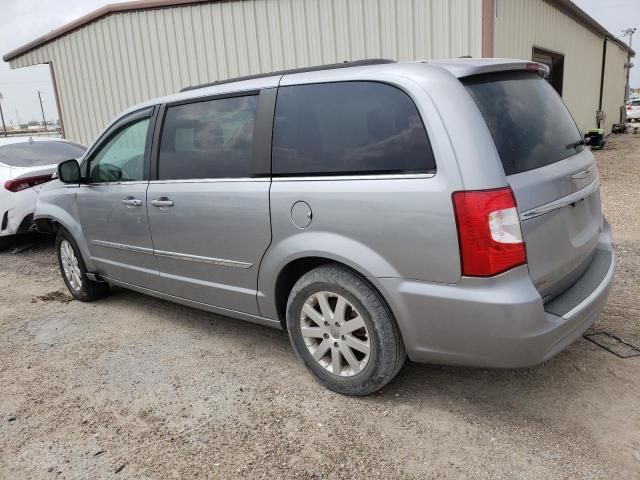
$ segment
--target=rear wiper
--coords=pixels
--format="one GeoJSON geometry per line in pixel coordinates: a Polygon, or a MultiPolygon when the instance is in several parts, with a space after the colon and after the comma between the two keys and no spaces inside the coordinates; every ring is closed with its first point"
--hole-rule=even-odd
{"type": "Polygon", "coordinates": [[[571,143],[566,146],[567,149],[574,149],[580,146],[585,145],[587,144],[585,140],[583,139],[580,140],[572,143],[571,143]]]}

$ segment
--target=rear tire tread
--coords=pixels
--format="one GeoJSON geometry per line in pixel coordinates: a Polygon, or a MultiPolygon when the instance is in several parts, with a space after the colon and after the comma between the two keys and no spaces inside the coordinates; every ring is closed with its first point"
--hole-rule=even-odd
{"type": "Polygon", "coordinates": [[[326,264],[309,271],[298,280],[290,293],[287,305],[287,327],[296,356],[302,360],[318,382],[331,390],[344,394],[361,396],[370,394],[380,389],[395,377],[402,367],[406,359],[406,353],[399,329],[391,312],[382,298],[372,286],[358,274],[339,264],[326,264]],[[299,298],[302,291],[314,284],[328,284],[347,292],[354,297],[364,306],[368,316],[376,328],[375,332],[380,338],[380,358],[369,360],[377,363],[370,376],[357,383],[350,381],[353,377],[335,377],[331,378],[316,369],[316,364],[307,359],[294,339],[298,335],[294,328],[297,322],[291,320],[300,313],[291,311],[293,304],[299,298]]]}

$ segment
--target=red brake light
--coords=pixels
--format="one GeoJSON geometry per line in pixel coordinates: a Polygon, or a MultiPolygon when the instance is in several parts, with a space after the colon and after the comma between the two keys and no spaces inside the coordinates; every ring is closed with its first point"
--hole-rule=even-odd
{"type": "Polygon", "coordinates": [[[52,175],[44,175],[40,176],[37,176],[21,178],[5,181],[4,188],[12,192],[18,192],[47,182],[52,179],[52,175]]]}
{"type": "Polygon", "coordinates": [[[486,277],[495,275],[520,265],[526,264],[526,252],[517,211],[515,198],[511,189],[506,187],[492,190],[466,191],[453,192],[452,197],[458,232],[462,272],[464,276],[486,277]]]}

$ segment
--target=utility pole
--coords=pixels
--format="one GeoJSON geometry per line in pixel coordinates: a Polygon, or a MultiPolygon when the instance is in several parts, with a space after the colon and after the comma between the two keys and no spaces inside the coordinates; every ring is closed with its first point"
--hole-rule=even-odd
{"type": "MultiPolygon", "coordinates": [[[[629,54],[627,64],[625,65],[627,69],[626,76],[625,98],[625,102],[629,100],[630,94],[630,71],[633,66],[633,63],[631,63],[631,59],[629,54]]],[[[636,31],[636,27],[632,27],[622,30],[623,37],[628,36],[629,38],[629,49],[632,50],[632,39],[633,35],[636,31]]]]}
{"type": "Polygon", "coordinates": [[[38,95],[40,103],[42,114],[43,122],[45,130],[46,133],[48,131],[45,116],[42,102],[41,93],[38,89],[38,95]]]}
{"type": "Polygon", "coordinates": [[[7,137],[7,134],[6,127],[2,110],[2,106],[1,106],[3,98],[3,96],[0,92],[0,118],[1,118],[4,135],[4,137],[7,137]]]}

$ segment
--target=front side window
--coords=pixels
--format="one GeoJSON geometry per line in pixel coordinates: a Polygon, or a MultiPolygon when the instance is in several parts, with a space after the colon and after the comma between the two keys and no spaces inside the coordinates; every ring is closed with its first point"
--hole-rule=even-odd
{"type": "Polygon", "coordinates": [[[117,133],[100,148],[90,161],[89,179],[91,183],[138,181],[144,180],[144,171],[145,149],[150,118],[140,120],[125,127],[117,133]]]}
{"type": "Polygon", "coordinates": [[[411,98],[398,88],[382,83],[357,81],[290,86],[278,89],[273,137],[272,165],[273,175],[337,175],[391,173],[422,173],[435,171],[435,163],[429,140],[418,111],[411,98]]]}
{"type": "Polygon", "coordinates": [[[160,143],[159,164],[159,180],[186,179],[249,177],[252,172],[251,159],[258,95],[250,95],[197,102],[169,107],[166,114],[160,143]]]}

